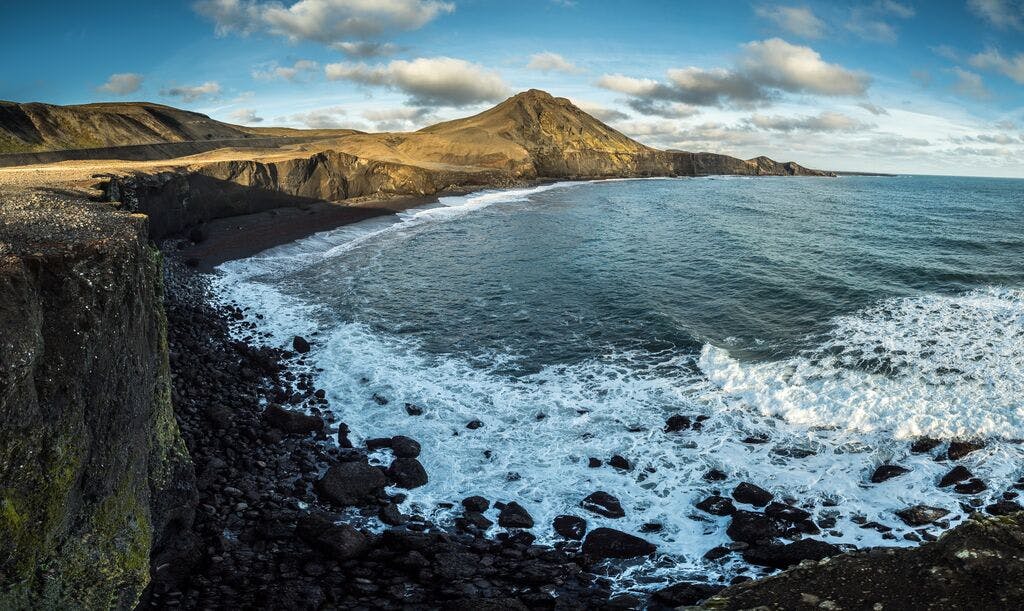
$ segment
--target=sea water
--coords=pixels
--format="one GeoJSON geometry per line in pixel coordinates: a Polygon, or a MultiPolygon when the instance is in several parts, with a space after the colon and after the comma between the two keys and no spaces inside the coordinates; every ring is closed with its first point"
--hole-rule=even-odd
{"type": "Polygon", "coordinates": [[[693,576],[723,579],[752,570],[738,559],[704,561],[708,549],[726,543],[727,519],[701,513],[693,505],[711,493],[727,494],[739,481],[753,482],[835,524],[820,539],[859,546],[912,544],[894,511],[919,503],[950,509],[952,527],[964,518],[963,502],[993,503],[1024,473],[1024,180],[934,177],[744,178],[710,177],[564,183],[443,198],[436,204],[330,231],[219,267],[214,283],[222,297],[254,308],[267,344],[286,347],[295,333],[312,340],[316,381],[355,440],[405,433],[421,442],[430,482],[410,492],[403,509],[448,524],[459,513],[438,506],[478,493],[493,501],[518,501],[535,517],[538,540],[552,542],[551,519],[563,513],[584,516],[590,524],[639,533],[643,524],[661,523],[662,531],[642,535],[657,544],[660,556],[627,569],[622,587],[693,576]],[[910,441],[920,436],[948,439],[986,438],[988,445],[961,461],[990,488],[968,497],[935,485],[952,464],[936,460],[943,450],[911,455],[910,441]],[[587,514],[579,506],[582,497],[601,489],[621,499],[627,517],[613,520],[587,514]],[[708,416],[701,431],[663,432],[667,416],[708,416]],[[871,472],[882,463],[897,463],[912,471],[882,484],[869,483],[871,472]],[[631,470],[587,467],[591,456],[605,461],[615,454],[629,459],[631,470]],[[867,519],[893,527],[891,537],[859,525],[867,519]],[[708,483],[702,476],[712,468],[725,472],[728,480],[708,483]],[[405,403],[422,407],[423,415],[409,416],[405,403]]]}

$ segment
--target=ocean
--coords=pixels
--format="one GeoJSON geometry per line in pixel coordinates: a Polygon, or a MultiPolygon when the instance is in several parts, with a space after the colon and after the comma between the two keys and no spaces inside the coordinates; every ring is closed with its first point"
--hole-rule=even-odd
{"type": "Polygon", "coordinates": [[[727,543],[728,518],[701,513],[694,503],[746,480],[808,510],[825,528],[818,538],[841,545],[910,545],[964,519],[966,507],[1000,500],[1024,472],[1024,180],[903,176],[826,178],[718,177],[562,183],[442,198],[439,203],[337,229],[220,266],[213,280],[221,298],[251,307],[264,342],[285,348],[296,333],[313,342],[309,365],[340,420],[351,426],[353,441],[405,433],[421,442],[430,483],[411,491],[402,509],[448,524],[460,514],[440,506],[477,493],[493,501],[518,501],[535,517],[538,540],[552,543],[551,520],[559,514],[581,515],[591,524],[637,533],[655,523],[662,529],[641,535],[659,546],[659,556],[628,567],[621,583],[625,589],[693,576],[713,579],[760,573],[733,556],[714,562],[702,558],[709,549],[727,543]],[[959,494],[936,483],[955,463],[941,459],[943,446],[914,455],[909,444],[923,435],[944,440],[986,438],[986,446],[960,461],[989,487],[979,494],[959,494]],[[949,520],[920,532],[903,524],[893,512],[917,503],[949,509],[949,520]],[[600,489],[619,498],[627,515],[619,520],[590,515],[578,506],[583,497],[600,489]],[[705,417],[701,429],[665,433],[665,419],[676,414],[705,417]],[[874,468],[889,462],[911,471],[881,484],[869,483],[874,468]],[[629,471],[606,465],[614,454],[629,460],[629,471]],[[704,478],[712,468],[727,474],[723,482],[704,478]],[[421,407],[423,415],[409,415],[406,403],[421,407]],[[862,528],[873,521],[893,529],[862,528]]]}

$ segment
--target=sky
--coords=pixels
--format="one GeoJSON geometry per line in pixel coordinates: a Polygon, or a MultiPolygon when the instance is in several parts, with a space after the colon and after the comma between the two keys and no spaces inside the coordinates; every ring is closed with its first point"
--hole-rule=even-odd
{"type": "Polygon", "coordinates": [[[535,87],[566,98],[634,139],[659,148],[719,152],[746,158],[762,155],[818,168],[907,173],[1024,177],[1024,0],[873,0],[866,2],[695,2],[680,0],[170,0],[107,0],[42,2],[4,2],[0,9],[0,99],[66,104],[106,101],[153,101],[205,113],[216,119],[250,126],[344,127],[370,131],[405,131],[483,110],[519,91],[535,87]]]}

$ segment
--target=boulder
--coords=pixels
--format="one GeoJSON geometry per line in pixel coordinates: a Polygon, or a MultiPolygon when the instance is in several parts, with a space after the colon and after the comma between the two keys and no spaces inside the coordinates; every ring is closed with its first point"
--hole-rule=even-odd
{"type": "Polygon", "coordinates": [[[947,450],[947,458],[950,460],[958,460],[966,456],[971,453],[983,448],[986,445],[982,442],[958,441],[952,441],[947,450]]]}
{"type": "Polygon", "coordinates": [[[717,495],[712,495],[695,504],[697,508],[707,513],[718,516],[726,516],[731,515],[737,511],[736,507],[732,503],[731,499],[717,495]]]}
{"type": "Polygon", "coordinates": [[[553,521],[553,527],[555,532],[563,538],[577,541],[582,540],[587,530],[587,522],[582,518],[570,515],[559,515],[553,521]]]}
{"type": "Polygon", "coordinates": [[[742,482],[733,489],[732,493],[732,497],[738,502],[755,506],[756,507],[762,507],[766,505],[773,499],[773,495],[769,492],[753,484],[746,482],[742,482]]]}
{"type": "Polygon", "coordinates": [[[583,553],[590,557],[598,559],[613,558],[625,559],[649,555],[656,551],[656,545],[630,534],[609,528],[599,528],[592,531],[586,536],[582,548],[583,553]]]}
{"type": "Polygon", "coordinates": [[[626,515],[618,499],[607,492],[601,491],[597,491],[584,498],[580,505],[586,510],[599,515],[610,518],[621,518],[626,515]]]}
{"type": "Polygon", "coordinates": [[[524,507],[513,501],[502,506],[498,518],[498,525],[504,528],[532,528],[534,525],[534,520],[524,507]]]}
{"type": "Polygon", "coordinates": [[[922,526],[929,524],[941,519],[950,513],[948,510],[924,505],[915,505],[895,512],[898,517],[906,524],[913,527],[922,526]]]}
{"type": "Polygon", "coordinates": [[[743,551],[743,558],[748,562],[756,565],[779,569],[784,569],[797,564],[805,560],[821,560],[828,557],[839,555],[843,551],[836,546],[823,541],[812,539],[803,539],[789,544],[776,544],[751,547],[743,551]]]}
{"type": "Polygon", "coordinates": [[[916,454],[925,453],[929,452],[942,443],[939,440],[928,437],[924,437],[916,440],[911,445],[910,452],[916,454]]]}
{"type": "Polygon", "coordinates": [[[976,494],[988,489],[987,485],[981,480],[977,478],[971,478],[971,479],[957,484],[953,487],[955,492],[961,494],[976,494]]]}
{"type": "Polygon", "coordinates": [[[316,482],[315,487],[318,494],[322,499],[341,506],[359,505],[371,500],[387,485],[387,479],[381,470],[368,464],[365,460],[360,461],[344,462],[336,464],[330,467],[322,478],[316,482]]]}
{"type": "Polygon", "coordinates": [[[303,435],[313,433],[321,433],[325,427],[324,421],[320,417],[293,410],[286,409],[275,403],[270,403],[263,413],[263,417],[267,424],[286,433],[303,435]]]}
{"type": "Polygon", "coordinates": [[[761,513],[739,510],[732,515],[732,519],[727,529],[727,534],[732,540],[755,544],[761,542],[770,542],[783,534],[785,529],[780,521],[761,513]]]}
{"type": "Polygon", "coordinates": [[[335,524],[329,515],[318,513],[311,513],[302,517],[297,524],[296,533],[300,538],[312,547],[333,558],[340,561],[351,559],[363,554],[369,547],[369,538],[348,524],[335,524]]]}
{"type": "Polygon", "coordinates": [[[883,464],[876,468],[869,479],[873,483],[881,483],[893,478],[903,475],[910,472],[910,470],[901,466],[888,464],[883,464]]]}
{"type": "Polygon", "coordinates": [[[412,489],[425,485],[428,481],[428,475],[421,463],[416,458],[396,458],[392,462],[387,471],[387,476],[392,480],[400,487],[408,489],[412,489]]]}
{"type": "Polygon", "coordinates": [[[300,336],[294,336],[292,344],[294,351],[300,354],[305,354],[310,351],[311,347],[308,341],[304,338],[300,336]]]}
{"type": "Polygon", "coordinates": [[[777,502],[772,502],[764,510],[765,515],[769,516],[776,519],[792,523],[800,523],[811,519],[811,513],[802,509],[789,505],[777,502]]]}
{"type": "Polygon", "coordinates": [[[673,433],[689,429],[691,427],[692,423],[691,419],[687,416],[677,414],[668,418],[663,429],[665,433],[673,433]]]}
{"type": "Polygon", "coordinates": [[[613,467],[617,469],[626,470],[630,470],[630,464],[628,460],[623,457],[619,455],[615,455],[608,460],[608,464],[613,467]]]}
{"type": "Polygon", "coordinates": [[[965,467],[958,465],[953,468],[940,479],[938,486],[941,487],[946,487],[972,478],[973,474],[965,467]]]}
{"type": "Polygon", "coordinates": [[[695,605],[721,591],[724,586],[689,582],[681,582],[654,592],[651,598],[652,602],[672,608],[695,605]]]}
{"type": "Polygon", "coordinates": [[[417,458],[421,451],[421,446],[417,441],[405,436],[393,436],[391,440],[390,446],[395,456],[399,458],[417,458]]]}
{"type": "Polygon", "coordinates": [[[490,503],[487,499],[481,496],[471,496],[462,500],[461,504],[462,504],[466,511],[483,512],[490,508],[490,503]]]}
{"type": "Polygon", "coordinates": [[[1024,511],[1024,508],[1017,501],[1006,499],[1002,499],[985,507],[985,509],[989,514],[999,516],[1006,516],[1017,512],[1024,511]]]}

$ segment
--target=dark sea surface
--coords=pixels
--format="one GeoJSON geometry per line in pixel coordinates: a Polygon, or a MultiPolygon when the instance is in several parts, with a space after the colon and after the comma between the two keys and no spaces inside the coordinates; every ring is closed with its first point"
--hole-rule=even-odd
{"type": "Polygon", "coordinates": [[[638,533],[644,523],[662,523],[662,532],[647,535],[666,556],[635,567],[623,586],[692,574],[728,576],[749,569],[737,561],[706,563],[703,553],[726,540],[727,519],[702,514],[692,505],[715,491],[726,492],[741,481],[751,481],[810,510],[818,520],[837,519],[820,538],[859,545],[909,544],[893,511],[919,502],[951,509],[955,526],[969,497],[935,485],[952,464],[909,452],[909,440],[925,434],[943,439],[984,437],[988,445],[962,462],[990,485],[977,499],[991,503],[1024,473],[1024,362],[1024,180],[934,177],[757,178],[711,177],[567,183],[441,199],[441,204],[352,225],[222,266],[216,281],[222,293],[261,312],[268,343],[285,346],[296,332],[313,340],[317,381],[357,439],[405,433],[421,441],[430,484],[411,492],[405,508],[444,522],[455,517],[435,506],[474,494],[523,503],[537,520],[536,535],[550,541],[552,517],[564,513],[584,515],[589,522],[638,533]],[[615,520],[585,514],[578,502],[599,488],[620,498],[628,516],[615,520]],[[881,485],[867,482],[874,467],[885,462],[900,463],[912,472],[881,485]],[[708,416],[701,431],[663,432],[667,416],[708,416]],[[590,456],[606,460],[617,453],[632,462],[630,471],[587,467],[590,456]],[[892,541],[851,521],[856,515],[894,527],[892,541]],[[707,482],[702,476],[713,467],[730,475],[725,482],[707,482]],[[424,408],[423,416],[408,416],[406,402],[424,408]],[[474,418],[485,424],[478,430],[464,428],[474,418]],[[769,440],[761,445],[742,441],[752,436],[769,440]]]}

